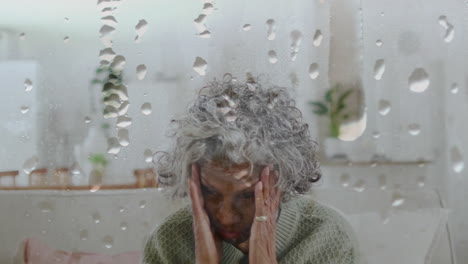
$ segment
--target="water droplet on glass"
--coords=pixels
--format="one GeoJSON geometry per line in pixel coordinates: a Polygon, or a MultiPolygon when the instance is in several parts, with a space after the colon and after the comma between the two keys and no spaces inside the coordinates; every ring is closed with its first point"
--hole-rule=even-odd
{"type": "Polygon", "coordinates": [[[33,88],[33,84],[31,80],[30,79],[26,79],[24,83],[26,93],[27,92],[28,92],[32,90],[33,88]]]}
{"type": "Polygon", "coordinates": [[[37,156],[33,156],[25,161],[23,165],[23,171],[27,174],[29,175],[36,167],[39,161],[38,157],[37,156]]]}
{"type": "Polygon", "coordinates": [[[428,87],[430,83],[429,76],[426,71],[422,68],[416,68],[411,74],[409,78],[409,87],[411,91],[420,93],[425,91],[428,87]]]}
{"type": "Polygon", "coordinates": [[[141,64],[137,66],[136,71],[137,76],[139,80],[143,80],[145,78],[147,70],[146,66],[143,64],[141,64]]]}
{"type": "Polygon", "coordinates": [[[130,105],[128,101],[124,101],[121,105],[118,110],[118,115],[121,116],[125,115],[127,112],[130,106],[130,105]]]}
{"type": "Polygon", "coordinates": [[[110,66],[111,68],[114,73],[120,73],[123,69],[125,67],[126,61],[125,57],[120,55],[117,55],[112,62],[110,66]]]}
{"type": "Polygon", "coordinates": [[[353,187],[355,191],[359,192],[363,192],[365,189],[365,181],[361,179],[360,179],[358,180],[357,180],[353,187]]]}
{"type": "Polygon", "coordinates": [[[379,103],[379,113],[383,116],[387,115],[390,111],[391,110],[391,106],[390,102],[389,102],[385,100],[380,100],[379,103]]]}
{"type": "Polygon", "coordinates": [[[119,207],[119,212],[122,213],[125,211],[125,208],[122,206],[119,207]]]}
{"type": "Polygon", "coordinates": [[[24,114],[28,113],[30,109],[30,108],[26,106],[22,106],[20,109],[21,113],[24,114]]]}
{"type": "Polygon", "coordinates": [[[207,30],[205,24],[206,15],[205,14],[201,14],[194,20],[195,26],[196,28],[199,33],[204,31],[207,30]]]}
{"type": "Polygon", "coordinates": [[[376,41],[376,45],[379,47],[383,45],[383,41],[379,39],[379,40],[376,41]]]}
{"type": "Polygon", "coordinates": [[[128,228],[128,224],[126,222],[122,222],[120,225],[120,229],[123,231],[126,231],[128,228]]]}
{"type": "Polygon", "coordinates": [[[440,16],[439,19],[439,24],[445,29],[444,40],[445,42],[449,43],[453,40],[455,35],[455,31],[454,26],[450,23],[448,21],[446,16],[440,16]]]}
{"type": "Polygon", "coordinates": [[[451,92],[451,93],[455,94],[458,93],[459,88],[457,83],[453,83],[450,90],[451,92]]]}
{"type": "Polygon", "coordinates": [[[340,176],[340,181],[341,185],[345,188],[349,187],[350,183],[350,175],[346,173],[345,173],[340,176]]]}
{"type": "Polygon", "coordinates": [[[84,229],[80,231],[80,240],[84,241],[88,239],[88,231],[85,229],[84,229]]]}
{"type": "Polygon", "coordinates": [[[135,42],[138,43],[140,43],[143,35],[148,29],[148,24],[146,20],[142,19],[141,21],[140,19],[138,23],[135,27],[135,28],[137,35],[135,38],[135,42]]]}
{"type": "Polygon", "coordinates": [[[392,205],[393,207],[397,207],[401,206],[404,202],[405,200],[399,192],[394,192],[392,195],[392,205]]]}
{"type": "Polygon", "coordinates": [[[276,36],[276,31],[275,20],[271,19],[269,19],[266,21],[267,27],[267,39],[270,40],[274,40],[276,36]]]}
{"type": "Polygon", "coordinates": [[[140,200],[139,207],[142,209],[146,207],[146,201],[142,200],[141,202],[140,200]]]}
{"type": "Polygon", "coordinates": [[[251,30],[252,26],[249,24],[244,24],[243,26],[243,30],[246,31],[247,31],[251,30]]]}
{"type": "Polygon", "coordinates": [[[118,132],[118,136],[119,142],[121,146],[128,146],[129,144],[129,134],[127,129],[119,129],[118,132]]]}
{"type": "Polygon", "coordinates": [[[113,27],[117,26],[118,22],[115,18],[114,16],[110,15],[109,16],[105,16],[101,18],[102,23],[109,26],[113,27]]]}
{"type": "Polygon", "coordinates": [[[211,32],[209,30],[205,30],[199,34],[198,35],[199,37],[204,38],[211,38],[211,32]]]}
{"type": "Polygon", "coordinates": [[[21,40],[25,40],[26,36],[26,35],[24,32],[19,34],[19,39],[21,40]]]}
{"type": "Polygon", "coordinates": [[[102,50],[100,50],[99,57],[102,61],[103,60],[110,62],[116,57],[116,53],[111,49],[113,48],[106,48],[102,50]]]}
{"type": "Polygon", "coordinates": [[[100,29],[99,31],[100,35],[101,38],[105,38],[107,37],[115,31],[115,28],[108,25],[103,25],[100,29]]]}
{"type": "Polygon", "coordinates": [[[104,246],[104,247],[109,249],[112,248],[114,241],[112,236],[108,235],[106,236],[101,240],[104,246]]]}
{"type": "Polygon", "coordinates": [[[141,108],[141,112],[145,115],[150,115],[152,111],[152,108],[151,103],[145,103],[143,104],[142,104],[141,108]]]}
{"type": "Polygon", "coordinates": [[[120,98],[117,94],[112,94],[109,96],[105,97],[104,102],[105,105],[109,105],[115,108],[116,108],[120,107],[121,103],[120,98]]]}
{"type": "Polygon", "coordinates": [[[374,78],[377,80],[381,80],[383,75],[385,71],[385,63],[384,59],[380,59],[376,61],[374,68],[374,78]]]}
{"type": "Polygon", "coordinates": [[[65,36],[63,40],[65,44],[69,43],[70,39],[67,35],[66,38],[65,36]]]}
{"type": "Polygon", "coordinates": [[[52,202],[48,201],[43,201],[38,204],[38,208],[39,208],[41,212],[46,213],[52,212],[55,208],[54,204],[52,202]]]}
{"type": "Polygon", "coordinates": [[[69,18],[68,17],[64,17],[65,22],[69,22],[69,18]]]}
{"type": "Polygon", "coordinates": [[[214,11],[214,7],[212,3],[205,3],[203,7],[203,13],[207,15],[209,15],[214,11]]]}
{"type": "Polygon", "coordinates": [[[323,39],[323,36],[321,30],[316,30],[316,31],[313,38],[313,45],[317,47],[319,47],[320,46],[323,39]]]}
{"type": "Polygon", "coordinates": [[[25,212],[24,216],[26,217],[30,217],[30,213],[29,212],[25,212]]]}
{"type": "Polygon", "coordinates": [[[120,151],[120,147],[121,147],[120,143],[118,139],[114,137],[110,138],[108,138],[107,142],[108,144],[107,153],[112,154],[118,154],[120,151]]]}
{"type": "Polygon", "coordinates": [[[464,167],[464,162],[463,157],[458,148],[456,147],[452,147],[451,149],[450,158],[451,156],[452,167],[455,173],[460,173],[463,171],[464,167]]]}
{"type": "Polygon", "coordinates": [[[81,173],[81,169],[78,163],[79,162],[74,162],[71,167],[70,169],[72,174],[75,175],[77,175],[81,173]]]}
{"type": "Polygon", "coordinates": [[[207,66],[207,62],[202,58],[200,57],[196,57],[195,61],[193,65],[193,70],[199,74],[199,75],[204,76],[206,73],[207,66]]]}
{"type": "Polygon", "coordinates": [[[149,162],[148,163],[153,161],[153,154],[151,150],[149,149],[145,149],[144,154],[144,156],[145,162],[149,162]]]}
{"type": "Polygon", "coordinates": [[[416,136],[416,135],[420,134],[421,131],[420,126],[421,125],[415,124],[410,124],[408,127],[408,131],[410,135],[416,136]]]}
{"type": "Polygon", "coordinates": [[[382,13],[380,14],[382,17],[386,15],[385,14],[384,12],[380,12],[382,13]]]}
{"type": "Polygon", "coordinates": [[[424,176],[420,176],[419,178],[418,176],[417,182],[418,186],[422,188],[423,187],[425,186],[425,178],[424,176]]]}
{"type": "Polygon", "coordinates": [[[101,185],[99,184],[93,184],[90,189],[90,192],[93,193],[98,191],[99,189],[100,191],[101,185]]]}
{"type": "Polygon", "coordinates": [[[310,65],[309,70],[309,75],[311,79],[317,79],[319,75],[319,65],[316,63],[314,63],[310,65]]]}
{"type": "Polygon", "coordinates": [[[291,54],[290,54],[292,62],[293,61],[295,61],[297,57],[297,55],[299,51],[299,47],[301,43],[302,39],[302,34],[300,31],[296,30],[295,30],[290,33],[291,40],[291,44],[290,46],[291,50],[291,54]]]}
{"type": "Polygon", "coordinates": [[[107,105],[104,110],[104,115],[103,113],[104,118],[113,118],[118,116],[118,111],[115,107],[108,105],[107,105]]]}
{"type": "Polygon", "coordinates": [[[124,128],[130,126],[132,122],[132,119],[128,117],[124,116],[119,116],[117,120],[116,126],[120,128],[124,128]]]}
{"type": "Polygon", "coordinates": [[[276,52],[274,50],[270,50],[268,53],[269,58],[269,62],[273,64],[277,62],[278,60],[276,52]]]}
{"type": "Polygon", "coordinates": [[[85,123],[88,124],[92,121],[91,120],[89,116],[88,118],[87,115],[84,119],[85,123]]]}
{"type": "Polygon", "coordinates": [[[378,176],[378,183],[379,187],[381,190],[385,190],[387,188],[386,183],[386,176],[383,174],[382,174],[378,176]]]}
{"type": "Polygon", "coordinates": [[[93,222],[97,224],[101,222],[101,217],[99,213],[96,212],[92,214],[92,216],[93,222]]]}
{"type": "Polygon", "coordinates": [[[376,139],[380,138],[381,134],[379,132],[375,131],[375,133],[374,131],[372,135],[374,139],[376,139]]]}
{"type": "Polygon", "coordinates": [[[49,223],[52,223],[52,219],[48,218],[50,219],[47,219],[48,224],[49,223]]]}

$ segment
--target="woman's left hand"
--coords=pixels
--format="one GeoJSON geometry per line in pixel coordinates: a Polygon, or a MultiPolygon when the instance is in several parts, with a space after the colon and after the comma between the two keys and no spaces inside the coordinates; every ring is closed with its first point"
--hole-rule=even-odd
{"type": "Polygon", "coordinates": [[[278,174],[272,170],[272,164],[264,168],[261,175],[261,180],[255,185],[255,217],[266,216],[266,221],[259,221],[254,219],[251,229],[251,232],[249,242],[249,263],[254,264],[273,264],[277,263],[275,245],[276,247],[276,215],[280,201],[280,194],[277,188],[273,186],[278,182],[278,174]]]}

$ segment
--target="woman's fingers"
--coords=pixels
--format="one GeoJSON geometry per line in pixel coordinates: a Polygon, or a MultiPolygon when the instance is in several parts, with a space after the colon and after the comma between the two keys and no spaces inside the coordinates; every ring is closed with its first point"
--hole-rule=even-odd
{"type": "Polygon", "coordinates": [[[269,177],[270,171],[270,167],[269,165],[265,167],[262,172],[261,179],[263,187],[263,197],[265,201],[265,204],[268,205],[270,198],[269,199],[270,193],[270,187],[271,189],[269,177]]]}
{"type": "Polygon", "coordinates": [[[256,207],[255,214],[257,216],[263,216],[264,214],[264,202],[262,181],[258,181],[255,187],[255,209],[256,207]]]}
{"type": "Polygon", "coordinates": [[[203,207],[203,197],[202,197],[200,188],[199,183],[199,177],[196,164],[192,164],[192,176],[190,180],[189,178],[190,188],[190,194],[192,202],[192,207],[195,215],[197,216],[201,215],[203,207]]]}

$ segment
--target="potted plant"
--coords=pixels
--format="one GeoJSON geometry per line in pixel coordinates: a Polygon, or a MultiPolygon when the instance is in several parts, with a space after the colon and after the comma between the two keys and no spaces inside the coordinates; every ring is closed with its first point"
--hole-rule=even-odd
{"type": "Polygon", "coordinates": [[[108,162],[103,153],[99,153],[95,154],[92,154],[89,156],[89,160],[92,164],[93,168],[90,174],[90,184],[94,186],[97,185],[101,185],[103,180],[103,177],[105,173],[105,169],[108,163],[108,162]]]}
{"type": "Polygon", "coordinates": [[[328,117],[329,122],[328,133],[328,137],[326,138],[324,143],[325,147],[325,154],[329,157],[344,154],[341,148],[341,140],[339,140],[340,132],[340,127],[342,123],[350,119],[351,116],[349,107],[346,104],[346,99],[352,94],[355,89],[354,87],[350,88],[346,88],[341,84],[336,84],[326,91],[323,101],[309,101],[308,103],[314,108],[313,111],[316,115],[321,116],[328,117]]]}

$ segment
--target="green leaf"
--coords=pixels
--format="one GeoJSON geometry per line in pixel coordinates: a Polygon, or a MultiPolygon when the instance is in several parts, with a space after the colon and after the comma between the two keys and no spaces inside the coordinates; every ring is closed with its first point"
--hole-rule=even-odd
{"type": "Polygon", "coordinates": [[[325,104],[321,102],[312,101],[308,103],[315,107],[315,110],[313,110],[314,113],[318,115],[324,115],[328,113],[328,108],[325,104]]]}
{"type": "Polygon", "coordinates": [[[330,102],[332,102],[332,98],[333,92],[335,90],[329,89],[325,95],[325,98],[326,102],[332,103],[330,102]]]}
{"type": "Polygon", "coordinates": [[[97,84],[102,83],[101,81],[97,79],[93,79],[91,83],[93,84],[97,84]]]}
{"type": "Polygon", "coordinates": [[[344,104],[344,100],[354,91],[351,89],[349,89],[343,93],[339,98],[338,101],[338,105],[343,104],[344,104]]]}
{"type": "Polygon", "coordinates": [[[342,120],[347,120],[351,117],[350,116],[349,114],[345,114],[345,116],[344,114],[342,118],[344,119],[342,120]]]}

